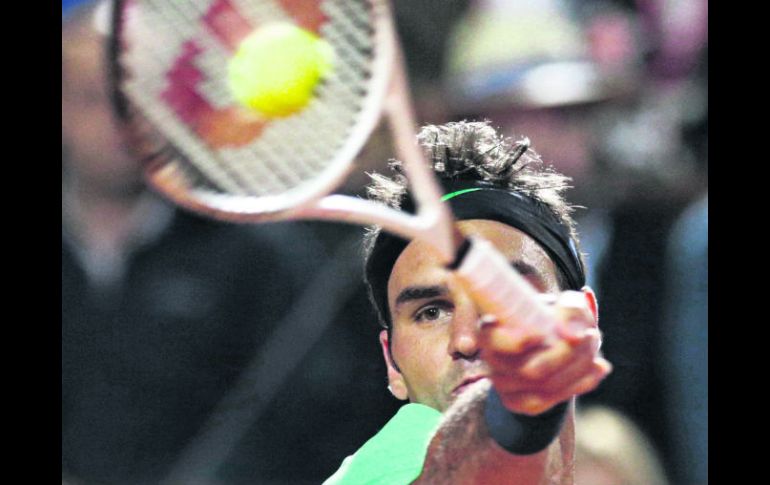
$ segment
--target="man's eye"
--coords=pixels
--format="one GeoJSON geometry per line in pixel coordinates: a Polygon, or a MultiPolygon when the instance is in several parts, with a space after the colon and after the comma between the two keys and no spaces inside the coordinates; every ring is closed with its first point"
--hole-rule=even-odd
{"type": "Polygon", "coordinates": [[[433,304],[424,307],[417,311],[414,316],[414,320],[417,322],[429,322],[443,319],[450,315],[450,310],[444,306],[433,304]]]}

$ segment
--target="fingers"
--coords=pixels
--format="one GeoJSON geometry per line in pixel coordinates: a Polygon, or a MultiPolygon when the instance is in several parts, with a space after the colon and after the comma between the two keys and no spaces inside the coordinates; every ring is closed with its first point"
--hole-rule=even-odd
{"type": "MultiPolygon", "coordinates": [[[[558,294],[540,294],[538,298],[552,309],[556,322],[556,337],[575,344],[582,340],[587,329],[598,328],[597,324],[584,293],[577,291],[565,291],[558,294]]],[[[491,351],[502,353],[519,353],[541,344],[550,336],[542,329],[533,325],[502,325],[493,315],[484,315],[480,320],[482,334],[486,334],[491,351]]]]}
{"type": "Polygon", "coordinates": [[[504,367],[491,362],[492,376],[496,388],[501,392],[516,392],[531,391],[546,394],[554,394],[561,393],[566,396],[571,395],[571,389],[576,382],[593,373],[599,359],[606,362],[594,352],[596,337],[584,340],[578,347],[574,348],[564,341],[560,341],[551,347],[541,352],[533,352],[529,358],[522,361],[519,367],[504,367]]]}
{"type": "Polygon", "coordinates": [[[558,336],[572,342],[578,342],[583,338],[583,334],[589,329],[598,329],[598,323],[590,309],[588,302],[583,293],[578,291],[566,291],[559,294],[553,307],[556,318],[559,323],[556,328],[558,336]]]}
{"type": "Polygon", "coordinates": [[[480,334],[480,344],[483,350],[483,358],[496,367],[504,369],[514,369],[527,379],[535,380],[544,378],[569,364],[578,357],[584,361],[597,354],[601,345],[601,334],[592,321],[585,318],[591,313],[581,307],[560,313],[568,316],[569,320],[560,322],[557,326],[557,337],[554,343],[546,345],[546,335],[538,329],[525,326],[502,326],[492,319],[484,317],[480,334]]]}
{"type": "Polygon", "coordinates": [[[560,392],[550,393],[539,390],[502,393],[498,388],[498,393],[505,407],[513,412],[529,415],[538,415],[575,395],[585,394],[594,390],[611,370],[611,364],[600,357],[594,364],[590,372],[560,392]]]}
{"type": "Polygon", "coordinates": [[[522,353],[533,348],[541,346],[545,342],[546,335],[537,329],[526,327],[528,326],[502,326],[494,317],[484,316],[481,321],[481,328],[480,335],[482,346],[488,352],[499,356],[514,355],[522,353]]]}
{"type": "Polygon", "coordinates": [[[598,331],[589,335],[575,347],[564,341],[559,341],[550,348],[533,356],[526,364],[521,367],[518,373],[525,380],[537,381],[553,377],[557,372],[562,379],[558,381],[571,378],[573,373],[578,373],[588,368],[591,364],[595,355],[593,349],[598,338],[598,331]]]}
{"type": "Polygon", "coordinates": [[[493,318],[488,317],[482,318],[480,334],[482,356],[490,366],[492,381],[506,407],[512,411],[532,415],[539,414],[575,395],[592,392],[611,371],[612,367],[601,355],[601,336],[595,317],[583,292],[567,291],[556,295],[543,295],[543,300],[552,307],[557,321],[555,339],[547,339],[540,329],[527,326],[502,325],[493,318]]]}

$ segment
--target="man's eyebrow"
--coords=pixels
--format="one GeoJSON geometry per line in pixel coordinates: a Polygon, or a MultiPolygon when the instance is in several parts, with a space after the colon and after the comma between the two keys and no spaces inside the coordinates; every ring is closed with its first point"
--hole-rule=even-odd
{"type": "Polygon", "coordinates": [[[521,260],[511,262],[511,266],[523,276],[528,277],[534,278],[539,284],[544,285],[545,281],[543,276],[539,270],[535,267],[521,260]]]}
{"type": "Polygon", "coordinates": [[[518,271],[521,275],[539,275],[539,273],[535,267],[525,262],[518,260],[520,261],[515,261],[511,262],[511,266],[518,271]]]}
{"type": "MultiPolygon", "coordinates": [[[[408,301],[420,300],[448,295],[448,289],[442,285],[433,285],[431,286],[410,286],[403,289],[396,298],[395,305],[397,306],[408,301]]],[[[511,266],[519,272],[522,276],[535,278],[538,282],[542,283],[543,279],[539,271],[534,266],[522,261],[518,260],[511,262],[511,266]]]]}
{"type": "Polygon", "coordinates": [[[436,285],[432,286],[410,286],[403,289],[399,294],[395,302],[396,306],[407,301],[438,297],[448,294],[448,291],[446,287],[442,285],[436,285]]]}

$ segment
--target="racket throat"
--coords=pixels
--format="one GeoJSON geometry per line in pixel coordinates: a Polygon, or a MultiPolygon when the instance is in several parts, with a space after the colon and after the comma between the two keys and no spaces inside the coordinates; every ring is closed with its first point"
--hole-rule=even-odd
{"type": "Polygon", "coordinates": [[[494,315],[502,326],[527,326],[545,335],[545,342],[550,343],[554,341],[556,317],[553,310],[545,304],[537,290],[522,276],[509,263],[488,241],[477,238],[468,238],[459,249],[457,259],[450,267],[455,273],[463,286],[483,313],[494,315]]]}
{"type": "Polygon", "coordinates": [[[415,239],[424,241],[434,247],[442,258],[445,264],[449,264],[456,259],[457,252],[465,239],[455,226],[450,214],[445,206],[437,204],[422,208],[417,215],[410,214],[367,200],[341,195],[329,195],[304,206],[281,213],[276,219],[287,220],[315,220],[339,222],[367,226],[378,226],[383,230],[409,240],[415,239]]]}

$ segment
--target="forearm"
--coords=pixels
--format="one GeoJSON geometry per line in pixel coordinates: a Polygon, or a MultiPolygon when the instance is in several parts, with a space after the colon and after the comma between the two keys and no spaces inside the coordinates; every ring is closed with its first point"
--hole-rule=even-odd
{"type": "Polygon", "coordinates": [[[572,485],[573,410],[570,406],[559,436],[543,451],[526,455],[512,454],[500,447],[489,434],[484,416],[486,398],[491,385],[487,382],[479,382],[470,388],[447,410],[440,426],[430,443],[422,473],[415,483],[420,484],[464,483],[481,484],[495,484],[514,483],[518,485],[572,485]]]}

